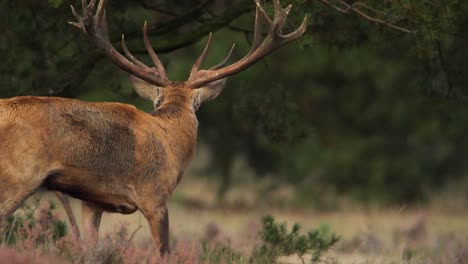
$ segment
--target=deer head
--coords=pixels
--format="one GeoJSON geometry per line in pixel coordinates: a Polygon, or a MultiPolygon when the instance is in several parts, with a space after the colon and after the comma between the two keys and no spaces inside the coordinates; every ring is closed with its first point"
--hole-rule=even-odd
{"type": "Polygon", "coordinates": [[[228,64],[235,47],[235,43],[226,58],[220,63],[207,70],[199,69],[205,60],[212,42],[212,33],[210,33],[206,47],[192,68],[188,80],[184,82],[176,82],[168,80],[164,67],[151,45],[149,40],[147,22],[144,23],[143,31],[144,43],[148,53],[154,63],[153,67],[147,66],[132,55],[125,44],[125,39],[122,34],[122,46],[125,56],[118,52],[112,45],[110,41],[107,27],[105,6],[107,0],[100,0],[96,7],[97,0],[92,0],[88,5],[86,0],[82,0],[83,12],[81,17],[72,5],[72,11],[78,22],[69,22],[84,33],[118,66],[132,75],[131,80],[136,91],[141,97],[153,101],[155,108],[177,102],[183,106],[189,106],[195,112],[203,102],[216,98],[222,90],[226,82],[226,78],[248,68],[283,45],[296,39],[304,34],[307,23],[306,16],[299,28],[288,34],[283,33],[284,24],[292,6],[283,8],[278,0],[273,0],[275,14],[273,20],[268,16],[258,1],[256,0],[256,11],[254,37],[251,49],[243,58],[232,64],[228,64]],[[264,38],[262,32],[262,24],[268,24],[268,30],[264,38]]]}

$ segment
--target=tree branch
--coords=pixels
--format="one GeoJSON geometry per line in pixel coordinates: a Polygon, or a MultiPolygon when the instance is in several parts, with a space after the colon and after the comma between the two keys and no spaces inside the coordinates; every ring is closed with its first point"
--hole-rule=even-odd
{"type": "MultiPolygon", "coordinates": [[[[166,1],[162,3],[160,2],[162,1],[148,0],[137,0],[145,9],[152,10],[160,13],[166,15],[174,17],[182,15],[176,11],[174,11],[174,7],[180,7],[180,3],[170,5],[170,3],[168,6],[167,2],[171,3],[170,1],[166,1]]],[[[189,9],[195,5],[199,5],[201,1],[196,1],[192,0],[190,3],[189,9]]],[[[208,0],[208,2],[212,2],[212,0],[208,0]]]]}
{"type": "MultiPolygon", "coordinates": [[[[185,34],[181,34],[172,30],[164,35],[158,35],[151,37],[151,41],[157,52],[162,53],[169,52],[195,43],[211,32],[215,32],[224,27],[242,15],[254,9],[255,6],[251,0],[243,0],[236,5],[231,7],[220,14],[208,20],[203,24],[185,34]]],[[[142,52],[146,52],[146,51],[141,42],[141,37],[131,40],[127,40],[127,45],[130,50],[135,53],[142,52]]],[[[120,40],[118,45],[114,43],[116,47],[120,46],[120,40]]]]}
{"type": "Polygon", "coordinates": [[[383,19],[372,16],[368,14],[364,11],[360,9],[360,7],[381,15],[386,13],[382,11],[372,8],[361,2],[354,2],[353,4],[349,4],[343,0],[319,0],[323,3],[332,7],[338,11],[345,14],[349,14],[351,11],[368,20],[375,23],[384,25],[391,28],[407,33],[416,33],[416,30],[409,29],[401,27],[383,19]],[[334,2],[338,3],[339,5],[334,4],[334,2]]]}
{"type": "MultiPolygon", "coordinates": [[[[207,7],[211,4],[213,0],[208,0],[186,13],[181,15],[174,19],[160,23],[154,23],[148,24],[149,31],[153,34],[166,34],[176,30],[196,20],[204,14],[207,7]]],[[[132,32],[125,34],[126,38],[129,39],[138,37],[141,38],[141,28],[132,32]]]]}

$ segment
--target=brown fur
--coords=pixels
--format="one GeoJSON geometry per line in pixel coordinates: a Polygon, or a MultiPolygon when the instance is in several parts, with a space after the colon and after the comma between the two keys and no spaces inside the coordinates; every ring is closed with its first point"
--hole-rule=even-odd
{"type": "MultiPolygon", "coordinates": [[[[105,15],[105,1],[93,2],[83,1],[83,18],[73,9],[77,22],[71,23],[82,31],[118,66],[131,74],[131,81],[136,91],[141,97],[152,101],[156,109],[152,114],[143,113],[131,106],[115,103],[87,103],[71,99],[40,97],[18,97],[0,101],[0,143],[2,147],[0,154],[0,221],[11,213],[29,196],[41,187],[62,192],[83,200],[83,215],[85,233],[96,241],[102,210],[129,214],[139,209],[149,222],[156,249],[163,253],[168,251],[168,231],[169,219],[166,201],[180,180],[184,170],[193,156],[196,140],[197,121],[194,113],[203,102],[216,98],[223,89],[226,78],[249,67],[279,47],[300,37],[305,31],[307,17],[296,31],[283,36],[281,29],[290,10],[281,8],[279,0],[275,0],[275,19],[264,21],[269,25],[268,36],[261,42],[257,42],[246,57],[226,67],[233,50],[223,62],[208,70],[199,69],[206,57],[211,41],[207,45],[204,51],[192,68],[189,79],[184,82],[169,81],[163,65],[152,49],[147,47],[156,68],[149,67],[136,60],[126,52],[131,62],[114,49],[109,39],[105,15]]],[[[260,40],[259,24],[255,25],[255,39],[260,40]]],[[[261,6],[257,5],[256,17],[260,14],[261,6]]],[[[147,37],[146,23],[143,36],[147,37]]]]}
{"type": "Polygon", "coordinates": [[[84,227],[91,239],[96,240],[102,211],[115,212],[128,214],[140,209],[149,221],[157,248],[163,252],[168,251],[168,216],[165,204],[180,179],[194,152],[198,122],[194,114],[193,101],[194,91],[186,88],[165,88],[164,93],[164,100],[156,111],[150,114],[141,111],[132,106],[118,103],[93,103],[70,99],[47,97],[17,97],[0,101],[0,142],[2,149],[0,153],[0,219],[9,215],[29,196],[41,187],[62,192],[86,202],[83,206],[84,227]]]}

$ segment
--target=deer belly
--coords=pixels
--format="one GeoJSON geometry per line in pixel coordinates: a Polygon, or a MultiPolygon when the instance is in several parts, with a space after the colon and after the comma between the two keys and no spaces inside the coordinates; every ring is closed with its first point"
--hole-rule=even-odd
{"type": "Polygon", "coordinates": [[[74,198],[89,202],[102,209],[107,212],[129,214],[135,212],[138,208],[135,203],[131,200],[129,196],[125,194],[125,191],[120,188],[114,188],[107,184],[103,184],[87,179],[76,179],[76,177],[72,177],[60,174],[52,174],[44,181],[44,187],[49,190],[62,192],[69,195],[74,198]]]}

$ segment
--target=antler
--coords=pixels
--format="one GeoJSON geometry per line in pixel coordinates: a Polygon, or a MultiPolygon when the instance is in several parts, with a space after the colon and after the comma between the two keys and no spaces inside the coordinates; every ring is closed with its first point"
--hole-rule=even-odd
{"type": "MultiPolygon", "coordinates": [[[[248,54],[240,60],[226,67],[235,47],[235,43],[228,55],[222,62],[208,70],[199,70],[205,60],[212,41],[212,33],[210,33],[206,47],[192,68],[189,79],[184,83],[191,88],[198,88],[208,83],[228,77],[244,70],[285,44],[295,40],[304,34],[308,20],[306,16],[298,29],[288,34],[283,34],[283,28],[287,17],[292,7],[290,4],[287,8],[283,8],[278,0],[273,0],[274,8],[274,16],[273,20],[268,16],[258,0],[255,0],[256,4],[256,11],[254,37],[252,47],[248,54]],[[262,35],[261,28],[262,22],[269,25],[269,30],[262,42],[262,35]]],[[[87,0],[82,0],[83,17],[79,15],[73,6],[71,6],[72,12],[78,22],[68,22],[78,28],[84,33],[118,66],[131,74],[152,84],[162,87],[169,86],[172,82],[167,78],[166,71],[163,65],[150,44],[147,31],[148,31],[146,21],[143,28],[145,47],[156,67],[149,67],[137,59],[131,54],[126,45],[124,35],[122,35],[122,47],[127,59],[113,47],[110,41],[107,26],[105,6],[107,0],[100,0],[96,9],[96,2],[99,0],[91,0],[88,5],[87,0]]]]}
{"type": "Polygon", "coordinates": [[[210,33],[207,44],[203,52],[194,65],[193,65],[189,79],[184,83],[192,88],[197,88],[214,81],[222,79],[242,71],[251,66],[261,59],[285,44],[295,40],[304,34],[308,19],[306,15],[300,27],[291,33],[284,35],[283,28],[287,17],[292,7],[290,4],[287,8],[283,8],[278,0],[273,0],[274,8],[274,17],[272,21],[258,1],[256,0],[256,12],[254,38],[251,49],[247,55],[240,60],[224,68],[227,63],[232,53],[234,46],[228,56],[223,62],[208,70],[199,70],[205,59],[211,44],[212,38],[212,34],[210,33]],[[262,21],[270,26],[267,34],[263,41],[261,41],[261,27],[262,21]]]}
{"type": "Polygon", "coordinates": [[[122,35],[122,47],[128,59],[118,52],[112,45],[110,41],[107,27],[106,12],[105,10],[106,0],[100,0],[96,9],[96,4],[97,0],[91,0],[88,5],[87,0],[82,0],[83,17],[79,15],[72,5],[71,8],[73,14],[77,20],[77,22],[68,22],[78,28],[90,38],[98,47],[102,49],[109,58],[118,66],[129,73],[152,84],[162,87],[169,85],[172,82],[167,79],[166,72],[162,64],[151,45],[147,33],[147,23],[145,22],[143,29],[145,46],[152,60],[156,67],[149,67],[134,57],[129,51],[125,43],[124,35],[122,35]],[[96,10],[95,15],[93,15],[95,8],[96,10]]]}

